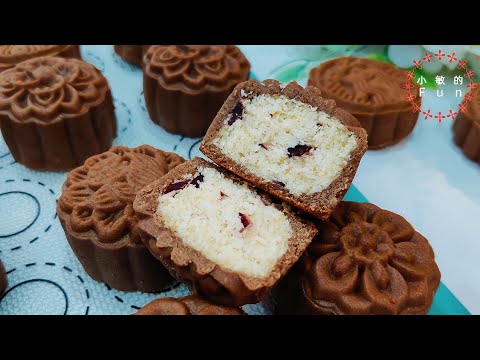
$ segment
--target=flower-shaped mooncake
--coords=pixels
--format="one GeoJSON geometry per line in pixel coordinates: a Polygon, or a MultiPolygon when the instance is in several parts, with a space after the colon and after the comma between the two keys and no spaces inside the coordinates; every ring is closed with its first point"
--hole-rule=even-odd
{"type": "Polygon", "coordinates": [[[440,273],[434,258],[434,252],[426,239],[420,234],[401,216],[368,203],[341,202],[329,221],[318,223],[319,232],[296,268],[275,291],[280,313],[333,314],[427,314],[440,281],[440,273]]]}

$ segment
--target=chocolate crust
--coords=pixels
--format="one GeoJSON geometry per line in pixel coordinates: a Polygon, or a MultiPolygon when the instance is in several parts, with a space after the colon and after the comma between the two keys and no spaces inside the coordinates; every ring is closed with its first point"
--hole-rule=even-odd
{"type": "Polygon", "coordinates": [[[134,202],[134,209],[139,217],[140,236],[153,255],[163,263],[177,279],[187,284],[193,292],[219,304],[236,307],[246,304],[259,302],[271,289],[298,259],[304,251],[316,233],[315,225],[295,215],[287,204],[273,204],[270,196],[258,191],[236,176],[198,157],[179,166],[157,181],[144,188],[137,196],[134,202]],[[274,205],[286,215],[293,229],[293,236],[289,240],[288,251],[280,258],[268,277],[264,279],[253,278],[244,274],[231,271],[209,260],[199,252],[183,244],[181,240],[168,228],[164,224],[161,216],[156,213],[158,205],[158,199],[165,187],[187,174],[194,175],[199,166],[213,168],[224,174],[228,178],[246,185],[259,194],[266,203],[274,205]]]}
{"type": "Polygon", "coordinates": [[[247,315],[244,311],[239,308],[220,306],[195,295],[190,295],[182,298],[162,298],[154,300],[143,307],[134,314],[132,315],[247,315]]]}
{"type": "Polygon", "coordinates": [[[116,132],[116,120],[112,96],[106,78],[91,64],[75,59],[55,57],[39,57],[19,63],[15,67],[0,73],[0,125],[3,136],[15,160],[34,170],[67,170],[80,165],[90,156],[109,150],[116,132]],[[44,88],[43,83],[48,83],[50,87],[44,88]]]}
{"type": "MultiPolygon", "coordinates": [[[[405,75],[403,71],[391,64],[370,59],[349,57],[343,57],[324,62],[311,70],[307,85],[318,87],[323,97],[335,100],[338,105],[355,116],[368,133],[368,143],[369,149],[380,149],[398,143],[412,132],[418,119],[418,113],[413,111],[412,107],[405,99],[407,92],[401,87],[405,81],[405,75]]],[[[421,106],[421,99],[418,86],[414,83],[415,87],[411,91],[416,97],[416,104],[421,106]]]]}
{"type": "Polygon", "coordinates": [[[171,133],[183,135],[189,137],[199,137],[204,135],[213,119],[225,100],[237,84],[249,78],[250,64],[238,48],[232,45],[172,45],[168,46],[160,45],[155,45],[150,47],[144,57],[144,78],[143,82],[145,101],[148,112],[152,121],[171,133]]]}
{"type": "Polygon", "coordinates": [[[216,163],[248,181],[257,187],[271,194],[313,216],[320,219],[327,219],[345,194],[352,182],[362,157],[367,149],[367,135],[365,131],[351,114],[337,107],[333,100],[326,100],[322,98],[319,89],[312,87],[303,88],[294,81],[283,88],[277,80],[266,80],[261,83],[252,79],[238,85],[226,101],[213,121],[200,147],[200,151],[216,163]],[[217,138],[225,120],[235,106],[242,99],[242,92],[248,94],[261,95],[259,94],[281,95],[304,102],[324,112],[337,119],[355,135],[357,140],[357,146],[351,156],[351,160],[338,177],[326,189],[321,192],[308,195],[294,195],[280,185],[257,176],[225,156],[213,142],[217,138]]]}
{"type": "Polygon", "coordinates": [[[132,203],[137,192],[143,187],[184,161],[180,156],[158,150],[146,144],[132,149],[121,146],[112,147],[108,152],[87,159],[84,165],[73,170],[69,173],[57,205],[57,214],[69,243],[88,275],[96,281],[107,283],[110,287],[124,291],[136,291],[151,292],[161,290],[172,280],[167,270],[153,257],[139,238],[138,231],[137,218],[133,211],[132,203]]]}
{"type": "Polygon", "coordinates": [[[439,285],[441,275],[435,260],[433,250],[427,240],[420,234],[401,216],[368,203],[341,202],[329,221],[316,223],[319,233],[295,267],[280,283],[273,291],[277,314],[359,315],[378,314],[426,314],[430,308],[436,291],[439,285]]]}
{"type": "Polygon", "coordinates": [[[114,51],[127,62],[138,67],[142,67],[143,60],[143,56],[148,49],[152,45],[114,45],[114,51]]]}
{"type": "Polygon", "coordinates": [[[7,279],[7,275],[3,264],[1,260],[0,261],[0,297],[2,296],[5,291],[7,287],[8,283],[7,279]]]}
{"type": "Polygon", "coordinates": [[[474,93],[475,99],[474,101],[467,105],[467,112],[459,112],[455,120],[453,127],[454,137],[454,141],[461,149],[465,156],[476,163],[480,164],[480,88],[477,88],[474,93]]]}
{"type": "Polygon", "coordinates": [[[0,45],[0,72],[4,71],[13,67],[20,62],[33,58],[38,57],[48,56],[52,57],[57,56],[61,57],[81,59],[81,57],[79,45],[0,45]]]}

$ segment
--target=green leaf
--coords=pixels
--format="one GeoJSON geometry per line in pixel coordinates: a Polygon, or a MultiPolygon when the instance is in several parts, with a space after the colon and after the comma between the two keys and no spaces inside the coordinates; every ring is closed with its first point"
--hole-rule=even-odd
{"type": "Polygon", "coordinates": [[[293,80],[297,80],[305,76],[305,70],[309,62],[302,60],[296,60],[296,61],[282,65],[273,70],[271,73],[272,78],[284,83],[289,82],[293,80]]]}
{"type": "Polygon", "coordinates": [[[392,62],[388,56],[384,53],[373,53],[368,55],[367,54],[367,58],[374,60],[390,63],[392,63],[392,62]]]}
{"type": "MultiPolygon", "coordinates": [[[[435,80],[436,75],[427,72],[422,69],[416,69],[414,70],[415,78],[417,80],[411,80],[414,81],[418,80],[422,75],[425,79],[426,81],[427,82],[420,86],[426,89],[437,89],[438,87],[435,80]]],[[[409,69],[405,71],[409,71],[412,69],[409,69]]]]}

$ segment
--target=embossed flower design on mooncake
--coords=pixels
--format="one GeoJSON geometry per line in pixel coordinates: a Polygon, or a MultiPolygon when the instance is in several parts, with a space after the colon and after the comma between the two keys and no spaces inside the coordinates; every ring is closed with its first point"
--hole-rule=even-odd
{"type": "Polygon", "coordinates": [[[306,265],[306,277],[303,282],[304,291],[308,299],[325,311],[337,314],[349,313],[362,314],[376,313],[393,314],[419,314],[428,311],[440,280],[440,273],[434,259],[434,253],[427,240],[415,230],[403,217],[370,204],[342,202],[328,222],[322,223],[319,227],[319,235],[309,247],[306,265]]]}
{"type": "MultiPolygon", "coordinates": [[[[310,72],[308,84],[319,88],[323,97],[335,100],[338,106],[354,115],[368,133],[368,139],[369,149],[379,149],[396,144],[408,136],[413,130],[417,122],[419,112],[414,112],[411,104],[405,100],[407,92],[403,87],[405,80],[405,72],[391,64],[366,58],[343,57],[324,62],[310,72]]],[[[415,104],[420,106],[419,86],[415,85],[410,94],[415,95],[415,104]]]]}
{"type": "Polygon", "coordinates": [[[210,315],[246,315],[246,313],[240,308],[218,305],[202,298],[196,295],[191,295],[181,298],[162,298],[151,301],[133,315],[210,315]]]}
{"type": "Polygon", "coordinates": [[[37,57],[48,56],[52,57],[57,56],[81,59],[80,50],[78,45],[0,45],[0,72],[8,69],[23,61],[37,57]]]}
{"type": "Polygon", "coordinates": [[[465,112],[459,112],[453,125],[454,137],[454,141],[461,149],[466,156],[480,165],[480,88],[476,88],[473,92],[474,100],[468,103],[465,112]]]}
{"type": "Polygon", "coordinates": [[[166,88],[172,87],[189,92],[203,92],[205,89],[219,92],[231,87],[239,82],[244,81],[248,74],[250,66],[245,57],[237,47],[232,45],[172,45],[168,46],[158,45],[153,45],[147,54],[147,71],[151,74],[155,74],[166,88]]]}
{"type": "Polygon", "coordinates": [[[29,122],[50,123],[60,121],[66,117],[83,115],[91,108],[102,103],[108,90],[108,84],[106,80],[96,68],[85,62],[75,59],[67,59],[51,57],[42,57],[26,61],[0,74],[0,112],[8,113],[12,119],[21,122],[29,122]]]}
{"type": "Polygon", "coordinates": [[[41,56],[53,53],[57,53],[68,49],[74,45],[0,45],[0,63],[14,63],[31,58],[33,56],[41,56]]]}
{"type": "Polygon", "coordinates": [[[88,159],[84,165],[70,172],[63,189],[59,204],[60,210],[70,214],[70,227],[77,233],[84,233],[93,230],[101,243],[110,243],[124,241],[124,235],[128,234],[131,242],[141,243],[137,228],[137,218],[133,210],[132,204],[138,191],[151,182],[161,177],[174,167],[184,161],[181,157],[171,153],[165,153],[146,145],[133,149],[117,146],[105,153],[88,159]]]}
{"type": "Polygon", "coordinates": [[[401,108],[408,108],[409,104],[404,101],[407,92],[401,87],[405,81],[405,76],[403,71],[387,63],[367,59],[347,58],[342,58],[327,63],[322,67],[315,68],[311,73],[309,83],[311,85],[320,84],[321,91],[325,91],[327,96],[335,99],[339,104],[343,102],[360,111],[365,107],[369,110],[373,108],[382,109],[393,107],[397,110],[401,108]]]}

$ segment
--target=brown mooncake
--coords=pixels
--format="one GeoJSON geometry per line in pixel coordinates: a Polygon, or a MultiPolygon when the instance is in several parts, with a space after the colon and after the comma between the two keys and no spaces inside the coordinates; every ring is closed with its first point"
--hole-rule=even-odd
{"type": "Polygon", "coordinates": [[[318,234],[294,269],[290,272],[273,292],[278,314],[348,314],[352,315],[383,314],[426,314],[431,306],[434,295],[440,283],[440,273],[434,257],[434,253],[428,241],[420,234],[401,216],[368,203],[341,202],[329,221],[318,223],[318,234]]]}
{"type": "Polygon", "coordinates": [[[322,99],[318,89],[309,86],[305,89],[293,81],[285,86],[274,80],[266,80],[262,84],[252,79],[238,85],[217,114],[202,143],[200,149],[208,158],[265,191],[317,218],[327,219],[348,189],[355,175],[361,159],[367,148],[367,134],[354,117],[336,106],[334,101],[322,99]]]}
{"type": "MultiPolygon", "coordinates": [[[[308,85],[314,86],[320,89],[323,97],[335,100],[338,106],[352,114],[367,131],[369,149],[378,149],[398,143],[412,132],[416,124],[419,113],[413,111],[412,105],[406,101],[407,91],[402,87],[406,80],[406,74],[404,70],[400,69],[389,63],[364,58],[342,57],[325,62],[310,71],[308,85]]],[[[421,106],[421,99],[419,95],[419,87],[415,85],[411,92],[415,97],[416,105],[421,106]]]]}
{"type": "Polygon", "coordinates": [[[6,289],[8,284],[7,277],[7,275],[3,264],[1,260],[0,261],[0,297],[2,296],[6,289]]]}
{"type": "Polygon", "coordinates": [[[187,284],[193,293],[219,304],[236,307],[249,303],[258,303],[298,259],[316,234],[315,225],[297,216],[288,205],[270,197],[234,175],[198,157],[180,165],[161,179],[145,187],[137,196],[133,207],[139,218],[140,236],[153,255],[165,265],[177,279],[187,284]]]}
{"type": "Polygon", "coordinates": [[[40,170],[66,170],[81,165],[89,157],[109,149],[116,133],[116,120],[112,97],[107,80],[93,65],[77,59],[54,57],[39,57],[19,63],[14,67],[0,73],[0,126],[5,141],[15,160],[31,169],[40,170]]]}
{"type": "Polygon", "coordinates": [[[466,157],[479,164],[480,164],[480,88],[476,88],[473,93],[474,98],[475,99],[468,104],[465,112],[459,112],[455,120],[453,127],[455,143],[461,148],[466,157]]]}
{"type": "Polygon", "coordinates": [[[148,49],[151,45],[114,45],[114,51],[127,62],[138,67],[142,67],[143,56],[148,49]]]}
{"type": "Polygon", "coordinates": [[[171,279],[166,269],[149,252],[139,238],[138,229],[138,218],[134,213],[132,204],[138,191],[151,182],[161,177],[184,161],[180,156],[158,150],[146,144],[133,149],[117,145],[105,153],[88,158],[84,164],[70,172],[63,186],[62,193],[57,206],[57,213],[69,243],[88,275],[97,281],[106,283],[111,287],[119,290],[151,292],[161,290],[171,279]]]}
{"type": "Polygon", "coordinates": [[[249,62],[236,46],[230,45],[154,45],[149,48],[144,58],[144,93],[147,110],[151,119],[170,133],[179,134],[190,137],[199,137],[204,135],[213,119],[225,100],[237,84],[248,79],[250,68],[249,62]]]}
{"type": "Polygon", "coordinates": [[[78,45],[0,45],[0,72],[13,67],[17,64],[21,62],[32,58],[46,56],[54,57],[55,56],[81,59],[80,50],[78,45]]]}
{"type": "Polygon", "coordinates": [[[204,299],[195,295],[192,295],[180,298],[162,298],[154,300],[143,307],[133,315],[247,315],[244,311],[239,308],[229,307],[218,305],[204,299]]]}

